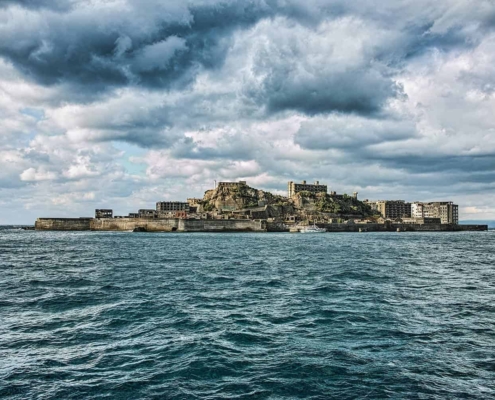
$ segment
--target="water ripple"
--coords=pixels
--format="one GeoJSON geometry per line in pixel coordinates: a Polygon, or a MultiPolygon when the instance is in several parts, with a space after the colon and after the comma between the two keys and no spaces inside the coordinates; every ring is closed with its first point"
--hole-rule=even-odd
{"type": "Polygon", "coordinates": [[[147,398],[235,399],[294,398],[318,399],[391,398],[495,398],[495,232],[435,233],[385,233],[308,235],[286,234],[151,234],[71,232],[36,232],[0,229],[0,397],[11,399],[124,399],[147,398]]]}

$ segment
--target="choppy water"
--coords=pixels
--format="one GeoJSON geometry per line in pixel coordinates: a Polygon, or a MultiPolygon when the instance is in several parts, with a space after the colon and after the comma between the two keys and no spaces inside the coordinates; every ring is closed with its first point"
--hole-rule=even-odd
{"type": "Polygon", "coordinates": [[[495,232],[452,233],[272,234],[214,234],[86,233],[32,232],[0,230],[0,397],[16,399],[88,399],[189,398],[210,399],[279,398],[342,399],[365,398],[495,398],[495,232]]]}

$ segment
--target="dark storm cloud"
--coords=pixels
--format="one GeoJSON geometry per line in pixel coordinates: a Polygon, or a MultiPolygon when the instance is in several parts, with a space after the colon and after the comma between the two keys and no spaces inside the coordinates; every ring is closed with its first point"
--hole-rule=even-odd
{"type": "MultiPolygon", "coordinates": [[[[229,38],[233,30],[251,25],[273,12],[261,1],[246,1],[223,2],[188,7],[170,2],[171,13],[164,12],[162,17],[157,17],[156,2],[130,2],[131,11],[110,10],[105,9],[103,15],[96,15],[92,18],[91,11],[86,8],[76,8],[64,15],[41,11],[24,22],[25,26],[21,28],[16,24],[9,25],[8,20],[3,29],[5,33],[0,41],[0,55],[11,62],[27,76],[44,85],[63,83],[79,85],[79,91],[85,87],[89,92],[136,83],[152,88],[166,88],[190,82],[194,77],[195,67],[214,68],[222,63],[229,46],[229,38]],[[133,14],[140,14],[145,23],[139,26],[133,14]]],[[[19,12],[10,17],[22,24],[26,16],[19,12]]],[[[27,1],[23,6],[35,5],[27,1]]]]}
{"type": "Polygon", "coordinates": [[[78,0],[18,0],[0,0],[0,8],[7,7],[13,5],[19,6],[30,9],[41,9],[45,8],[53,10],[62,11],[66,11],[72,8],[72,7],[78,0]]]}
{"type": "MultiPolygon", "coordinates": [[[[356,13],[355,7],[339,1],[325,2],[314,0],[305,5],[295,1],[255,0],[204,2],[168,2],[165,6],[153,1],[130,1],[127,8],[103,9],[92,8],[83,2],[39,1],[2,1],[3,6],[12,5],[35,9],[30,17],[18,12],[6,18],[0,43],[0,56],[10,61],[27,76],[44,85],[69,84],[77,87],[77,92],[102,93],[111,88],[137,84],[153,89],[166,88],[180,88],[194,81],[197,72],[202,68],[212,69],[222,65],[230,46],[233,32],[251,27],[262,19],[283,16],[315,28],[322,19],[356,13]],[[42,8],[49,7],[62,12],[53,13],[42,8]],[[16,19],[15,24],[9,25],[9,18],[16,19]]],[[[390,76],[368,64],[351,66],[347,70],[338,72],[321,70],[303,79],[289,66],[266,64],[267,77],[259,90],[249,92],[253,99],[265,106],[269,112],[295,110],[310,115],[334,111],[374,114],[378,112],[386,100],[401,92],[390,76]]],[[[410,39],[396,44],[397,48],[387,48],[373,55],[379,59],[385,55],[403,51],[406,58],[415,55],[432,45],[455,46],[463,41],[462,33],[457,38],[453,30],[444,35],[422,35],[434,22],[430,21],[405,33],[410,39]]],[[[295,51],[292,57],[305,57],[304,53],[295,51]]]]}
{"type": "Polygon", "coordinates": [[[346,113],[354,112],[363,115],[377,114],[382,108],[387,99],[394,97],[400,92],[400,87],[388,78],[382,76],[379,72],[371,69],[359,69],[311,76],[301,80],[296,74],[288,74],[280,70],[273,72],[263,85],[261,92],[255,95],[265,98],[269,111],[276,112],[290,109],[309,115],[313,115],[335,111],[346,113]]]}

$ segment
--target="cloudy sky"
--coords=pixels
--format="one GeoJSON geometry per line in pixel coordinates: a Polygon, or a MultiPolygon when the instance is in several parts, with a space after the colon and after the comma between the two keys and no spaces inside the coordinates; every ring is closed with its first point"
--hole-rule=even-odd
{"type": "Polygon", "coordinates": [[[359,192],[360,199],[455,200],[460,206],[460,219],[495,219],[495,0],[189,0],[0,0],[0,224],[31,223],[39,216],[92,216],[95,208],[113,208],[116,214],[126,214],[140,208],[153,208],[156,201],[200,196],[218,180],[247,180],[249,185],[283,194],[289,180],[319,180],[338,192],[359,192]]]}

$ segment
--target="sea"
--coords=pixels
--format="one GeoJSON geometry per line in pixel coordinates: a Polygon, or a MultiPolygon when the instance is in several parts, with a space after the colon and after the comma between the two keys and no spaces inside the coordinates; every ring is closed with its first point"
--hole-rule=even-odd
{"type": "Polygon", "coordinates": [[[291,234],[285,233],[163,233],[99,232],[44,232],[0,229],[0,399],[482,399],[495,398],[495,232],[423,232],[291,234]]]}

